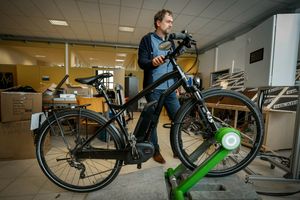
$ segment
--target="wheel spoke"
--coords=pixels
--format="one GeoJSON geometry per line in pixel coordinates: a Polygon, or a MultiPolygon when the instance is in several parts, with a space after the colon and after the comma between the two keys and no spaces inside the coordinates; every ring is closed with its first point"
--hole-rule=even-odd
{"type": "MultiPolygon", "coordinates": [[[[41,135],[38,141],[38,154],[37,156],[39,163],[46,172],[45,173],[53,182],[66,189],[76,191],[89,192],[103,187],[115,178],[119,172],[123,161],[116,160],[96,159],[77,159],[73,154],[75,148],[82,147],[87,139],[95,134],[98,128],[104,125],[105,119],[83,109],[80,113],[75,110],[68,110],[57,114],[57,120],[50,117],[52,129],[48,126],[44,126],[43,130],[41,130],[41,135]],[[59,122],[60,127],[56,124],[59,122]],[[59,133],[60,129],[63,133],[59,133]],[[56,129],[58,131],[52,131],[56,129]]],[[[110,138],[108,142],[102,141],[96,137],[88,146],[82,148],[88,148],[92,151],[90,144],[100,147],[105,150],[110,149],[120,150],[121,145],[117,139],[117,134],[109,127],[105,129],[106,138],[110,138]]]]}

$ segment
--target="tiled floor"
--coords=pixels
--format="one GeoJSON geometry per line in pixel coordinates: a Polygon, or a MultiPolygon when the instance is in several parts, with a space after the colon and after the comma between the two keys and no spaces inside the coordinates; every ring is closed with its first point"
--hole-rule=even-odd
{"type": "MultiPolygon", "coordinates": [[[[0,200],[45,200],[49,199],[68,200],[84,200],[88,194],[84,193],[73,193],[60,188],[53,184],[44,176],[35,159],[29,159],[25,160],[0,161],[0,200]]],[[[179,164],[179,160],[173,158],[173,153],[171,152],[169,140],[169,129],[162,128],[162,123],[167,121],[167,118],[162,117],[160,121],[158,133],[159,133],[159,141],[163,155],[167,161],[167,163],[163,165],[165,170],[170,167],[174,167],[179,164]]],[[[256,173],[266,176],[281,177],[285,174],[280,168],[270,169],[270,164],[259,159],[255,159],[249,167],[252,170],[256,173]]],[[[255,182],[254,184],[255,190],[276,192],[283,191],[295,191],[300,189],[300,184],[296,185],[289,185],[284,183],[262,182],[255,182]]],[[[295,195],[283,197],[273,197],[261,195],[262,199],[266,200],[295,199],[300,199],[300,195],[299,193],[295,195]]],[[[122,167],[121,173],[129,173],[137,170],[136,165],[122,167]]],[[[151,159],[143,164],[143,169],[161,165],[151,159]]],[[[237,174],[244,180],[246,174],[242,171],[237,174]]],[[[129,126],[131,129],[134,125],[134,122],[130,122],[129,126]]]]}

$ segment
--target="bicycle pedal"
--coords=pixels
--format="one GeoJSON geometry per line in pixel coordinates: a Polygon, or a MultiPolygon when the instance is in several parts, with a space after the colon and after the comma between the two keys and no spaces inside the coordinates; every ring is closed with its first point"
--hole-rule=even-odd
{"type": "Polygon", "coordinates": [[[140,163],[138,164],[137,165],[137,169],[141,169],[142,168],[142,164],[140,163]]]}

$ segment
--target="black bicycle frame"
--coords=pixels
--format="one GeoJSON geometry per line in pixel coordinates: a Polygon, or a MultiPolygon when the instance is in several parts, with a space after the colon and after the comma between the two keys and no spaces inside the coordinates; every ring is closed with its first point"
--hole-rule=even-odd
{"type": "MultiPolygon", "coordinates": [[[[128,107],[143,97],[148,94],[158,86],[164,82],[170,79],[177,79],[177,81],[160,96],[159,100],[155,109],[153,123],[151,127],[146,136],[146,138],[149,138],[152,129],[156,128],[159,116],[161,111],[163,107],[164,101],[165,98],[179,87],[183,86],[185,90],[190,92],[195,95],[195,96],[201,103],[201,109],[205,114],[209,113],[208,109],[204,105],[202,95],[199,90],[194,87],[187,85],[187,79],[184,73],[181,69],[176,63],[175,59],[169,59],[175,70],[164,75],[150,85],[144,89],[131,99],[122,105],[116,105],[111,103],[105,91],[103,90],[104,97],[109,108],[113,115],[106,123],[95,132],[95,134],[88,139],[83,143],[81,147],[83,147],[91,142],[93,139],[113,122],[116,120],[121,130],[123,136],[125,136],[126,145],[129,141],[128,134],[119,117],[128,107]]],[[[114,153],[110,153],[115,150],[100,150],[98,154],[94,149],[92,155],[87,152],[77,151],[83,148],[78,148],[75,152],[79,158],[85,157],[89,157],[93,155],[94,158],[120,158],[120,154],[122,150],[114,153]]],[[[212,127],[216,130],[216,126],[213,121],[209,121],[212,127]]]]}

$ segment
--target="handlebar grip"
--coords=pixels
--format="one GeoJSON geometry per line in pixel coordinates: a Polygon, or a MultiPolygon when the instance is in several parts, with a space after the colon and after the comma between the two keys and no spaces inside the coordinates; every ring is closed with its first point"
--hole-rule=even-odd
{"type": "Polygon", "coordinates": [[[182,33],[172,33],[169,35],[169,39],[173,40],[180,39],[184,40],[185,39],[190,36],[188,35],[190,34],[182,33]]]}

